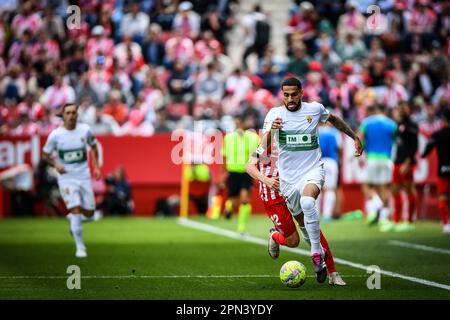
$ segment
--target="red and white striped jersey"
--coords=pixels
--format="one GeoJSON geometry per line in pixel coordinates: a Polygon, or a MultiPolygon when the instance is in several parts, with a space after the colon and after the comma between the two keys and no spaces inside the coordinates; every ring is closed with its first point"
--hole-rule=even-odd
{"type": "MultiPolygon", "coordinates": [[[[276,152],[271,153],[270,147],[266,154],[257,156],[259,161],[258,164],[259,171],[264,174],[264,176],[271,178],[272,177],[278,177],[277,159],[276,152]]],[[[265,202],[278,202],[283,199],[282,195],[278,192],[271,189],[265,184],[259,181],[259,194],[261,199],[265,202]]]]}

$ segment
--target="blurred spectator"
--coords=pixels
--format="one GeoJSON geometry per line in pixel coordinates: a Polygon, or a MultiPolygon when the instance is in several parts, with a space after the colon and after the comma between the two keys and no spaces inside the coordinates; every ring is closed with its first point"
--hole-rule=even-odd
{"type": "Polygon", "coordinates": [[[314,57],[314,60],[318,61],[322,66],[324,71],[331,77],[335,77],[342,63],[342,61],[336,52],[332,48],[332,46],[328,43],[322,43],[319,48],[319,50],[314,57]]]}
{"type": "Polygon", "coordinates": [[[435,37],[433,33],[437,19],[434,11],[429,6],[429,0],[419,0],[414,2],[414,6],[412,12],[409,13],[407,17],[407,30],[405,42],[410,52],[418,53],[424,49],[430,48],[432,42],[435,37]]]}
{"type": "Polygon", "coordinates": [[[121,95],[120,91],[115,90],[110,92],[110,94],[108,103],[103,107],[103,112],[113,117],[117,123],[121,125],[126,122],[128,114],[128,109],[126,105],[121,101],[121,95]]]}
{"type": "Polygon", "coordinates": [[[241,69],[237,68],[231,76],[227,79],[226,84],[226,90],[232,97],[238,105],[242,100],[243,101],[246,95],[252,84],[250,79],[243,73],[241,69]]]}
{"type": "Polygon", "coordinates": [[[213,4],[210,4],[207,11],[203,17],[201,23],[201,30],[207,30],[212,32],[214,38],[218,40],[223,48],[226,48],[228,43],[227,39],[225,35],[226,34],[227,26],[225,16],[221,15],[217,7],[213,4]]]}
{"type": "Polygon", "coordinates": [[[447,76],[444,80],[441,86],[440,86],[436,89],[435,93],[432,98],[432,102],[436,105],[440,104],[442,100],[445,104],[449,104],[450,102],[450,78],[447,74],[447,76]]]}
{"type": "Polygon", "coordinates": [[[138,43],[133,41],[132,34],[128,33],[124,33],[123,37],[121,42],[116,45],[114,49],[114,58],[117,59],[117,65],[120,67],[125,67],[130,60],[130,54],[132,61],[137,61],[143,59],[141,46],[138,43]]]}
{"type": "Polygon", "coordinates": [[[94,118],[92,123],[89,123],[93,134],[97,136],[104,135],[116,135],[116,136],[121,134],[121,130],[119,125],[116,121],[111,115],[103,113],[101,109],[92,107],[94,112],[94,118]]]}
{"type": "Polygon", "coordinates": [[[58,41],[64,40],[65,33],[64,32],[64,23],[62,18],[54,13],[54,9],[51,5],[44,8],[44,13],[42,21],[42,25],[40,31],[41,32],[48,35],[52,39],[58,39],[58,41]]]}
{"type": "Polygon", "coordinates": [[[166,54],[165,61],[165,67],[171,68],[176,60],[182,61],[183,63],[187,63],[191,61],[194,55],[194,46],[193,42],[190,38],[183,36],[181,29],[175,29],[172,37],[168,39],[165,45],[166,54]]]}
{"type": "Polygon", "coordinates": [[[57,74],[55,77],[55,83],[47,88],[44,92],[39,101],[47,108],[52,109],[56,109],[62,106],[67,103],[75,102],[75,91],[70,85],[66,84],[62,74],[57,74]]]}
{"type": "Polygon", "coordinates": [[[105,35],[104,26],[98,25],[93,28],[91,33],[92,37],[88,39],[85,51],[85,55],[88,62],[90,66],[94,66],[98,61],[98,57],[112,57],[114,50],[114,44],[113,40],[105,35]]]}
{"type": "Polygon", "coordinates": [[[53,85],[55,81],[55,74],[54,63],[50,61],[45,61],[43,66],[43,70],[42,72],[38,72],[37,80],[37,84],[39,88],[46,89],[53,85]]]}
{"type": "Polygon", "coordinates": [[[131,191],[131,187],[129,183],[126,178],[125,172],[123,166],[116,169],[113,175],[109,175],[105,177],[106,191],[100,204],[98,209],[102,210],[105,215],[127,215],[132,213],[134,208],[134,204],[132,198],[131,191]]]}
{"type": "Polygon", "coordinates": [[[69,60],[68,65],[68,71],[75,74],[75,78],[80,76],[89,70],[89,65],[84,56],[83,50],[80,48],[76,48],[73,57],[69,60]]]}
{"type": "Polygon", "coordinates": [[[121,127],[121,135],[138,136],[143,136],[147,137],[154,134],[154,127],[150,122],[145,120],[145,114],[138,103],[130,112],[128,115],[128,120],[121,127]]]}
{"type": "Polygon", "coordinates": [[[21,4],[20,14],[15,16],[12,22],[12,31],[16,37],[21,37],[25,30],[29,30],[33,35],[38,32],[42,24],[42,20],[39,14],[35,10],[31,1],[24,1],[22,5],[21,4]]]}
{"type": "Polygon", "coordinates": [[[206,72],[201,73],[197,82],[196,90],[197,102],[201,103],[210,102],[216,104],[220,102],[224,93],[224,80],[221,74],[218,72],[213,63],[208,63],[206,72]]]}
{"type": "Polygon", "coordinates": [[[174,64],[173,70],[167,82],[167,86],[171,101],[172,102],[180,103],[181,102],[187,103],[190,107],[191,113],[192,115],[192,109],[195,97],[194,94],[194,79],[187,65],[181,61],[175,61],[174,64]]]}
{"type": "Polygon", "coordinates": [[[386,106],[391,109],[395,107],[402,101],[408,101],[409,96],[405,88],[400,84],[395,81],[393,72],[388,70],[385,74],[386,89],[381,97],[381,102],[386,106]]]}
{"type": "Polygon", "coordinates": [[[367,57],[367,49],[363,41],[357,38],[355,34],[347,32],[345,36],[344,40],[338,40],[336,44],[336,51],[340,58],[345,61],[350,60],[359,60],[363,59],[367,57]]]}
{"type": "Polygon", "coordinates": [[[64,212],[60,210],[60,203],[62,199],[60,195],[55,172],[54,169],[49,166],[47,161],[42,158],[39,162],[34,174],[35,179],[36,199],[37,202],[41,202],[43,206],[42,210],[45,215],[52,216],[64,216],[64,212]]]}
{"type": "Polygon", "coordinates": [[[34,208],[33,181],[33,169],[27,164],[20,164],[22,165],[17,165],[5,170],[0,173],[0,182],[5,189],[11,193],[11,203],[12,211],[17,216],[21,215],[32,216],[34,213],[34,208]]]}
{"type": "Polygon", "coordinates": [[[0,93],[5,99],[9,99],[17,102],[21,101],[24,96],[26,92],[26,82],[24,76],[21,72],[21,67],[19,63],[15,65],[11,66],[9,72],[3,79],[0,83],[0,93]]]}
{"type": "Polygon", "coordinates": [[[306,45],[306,48],[314,54],[313,49],[314,51],[314,41],[316,34],[316,26],[318,18],[317,13],[312,3],[307,1],[304,1],[300,3],[299,9],[297,14],[293,15],[288,23],[287,32],[289,36],[288,39],[290,48],[300,41],[306,45]]]}
{"type": "Polygon", "coordinates": [[[168,31],[172,29],[173,23],[178,7],[179,0],[156,0],[156,7],[155,22],[162,26],[163,31],[168,31]]]}
{"type": "Polygon", "coordinates": [[[252,12],[244,16],[242,22],[244,28],[245,36],[244,44],[245,46],[245,50],[242,59],[244,69],[248,69],[247,59],[251,54],[256,53],[259,59],[264,55],[265,46],[260,43],[264,42],[263,39],[259,40],[258,38],[267,38],[267,32],[266,27],[262,27],[259,31],[257,27],[258,22],[263,22],[262,26],[265,26],[264,22],[268,23],[267,22],[267,18],[265,14],[264,14],[260,5],[256,4],[253,8],[252,12]]]}
{"type": "Polygon", "coordinates": [[[209,63],[213,63],[215,65],[215,69],[226,79],[231,75],[234,69],[234,65],[230,57],[220,52],[219,48],[212,46],[211,49],[211,53],[203,58],[200,63],[200,71],[206,71],[206,67],[209,63]]]}
{"type": "Polygon", "coordinates": [[[346,38],[347,40],[350,33],[355,39],[355,41],[361,40],[363,36],[366,19],[364,17],[357,9],[358,5],[358,2],[354,0],[348,0],[345,6],[346,12],[342,15],[339,18],[337,29],[338,33],[338,38],[342,43],[346,38]]]}
{"type": "Polygon", "coordinates": [[[165,47],[164,43],[161,38],[161,32],[162,32],[161,28],[158,24],[154,23],[150,25],[148,36],[143,45],[143,51],[145,62],[152,65],[161,66],[163,63],[165,55],[165,47]]]}
{"type": "Polygon", "coordinates": [[[201,18],[199,14],[192,10],[193,6],[191,2],[184,1],[179,4],[178,8],[178,12],[175,17],[173,23],[173,29],[180,29],[182,37],[187,37],[191,39],[197,39],[200,33],[200,28],[201,18]]]}
{"type": "Polygon", "coordinates": [[[291,57],[287,67],[287,72],[292,74],[298,77],[303,78],[305,74],[306,74],[308,70],[308,66],[311,59],[307,54],[306,47],[303,43],[304,42],[300,42],[294,45],[293,52],[293,56],[291,57]]]}
{"type": "Polygon", "coordinates": [[[145,13],[140,11],[140,6],[139,2],[132,2],[130,6],[130,12],[124,15],[121,21],[120,30],[122,34],[130,34],[135,42],[142,44],[144,39],[145,34],[150,23],[149,16],[145,13]]]}
{"type": "Polygon", "coordinates": [[[276,71],[271,61],[269,60],[263,60],[259,72],[257,72],[257,76],[261,78],[263,82],[262,85],[263,88],[269,90],[273,95],[277,94],[280,88],[280,84],[282,80],[282,77],[280,73],[276,71]]]}
{"type": "Polygon", "coordinates": [[[160,110],[156,110],[155,115],[156,116],[155,123],[155,133],[160,133],[169,132],[173,131],[174,127],[175,126],[170,126],[170,121],[168,121],[167,111],[164,109],[158,109],[160,110]]]}

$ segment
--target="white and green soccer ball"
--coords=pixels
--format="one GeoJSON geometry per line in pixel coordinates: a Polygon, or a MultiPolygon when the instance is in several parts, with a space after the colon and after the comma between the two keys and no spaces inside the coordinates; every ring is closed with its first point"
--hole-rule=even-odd
{"type": "Polygon", "coordinates": [[[297,261],[289,261],[284,263],[280,270],[280,278],[283,284],[291,288],[297,288],[303,285],[306,280],[306,273],[307,275],[306,267],[301,263],[297,261]]]}

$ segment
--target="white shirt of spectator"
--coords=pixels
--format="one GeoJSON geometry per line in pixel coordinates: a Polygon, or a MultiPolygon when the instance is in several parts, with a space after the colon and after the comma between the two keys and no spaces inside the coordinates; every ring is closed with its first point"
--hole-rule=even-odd
{"type": "Polygon", "coordinates": [[[75,92],[73,88],[69,85],[63,84],[60,88],[55,85],[50,86],[46,89],[41,97],[40,102],[49,108],[53,109],[61,107],[67,103],[73,103],[75,100],[75,92]]]}
{"type": "Polygon", "coordinates": [[[233,91],[233,96],[240,101],[242,101],[245,97],[250,89],[252,85],[251,81],[247,76],[243,75],[239,76],[233,75],[228,78],[228,79],[226,83],[226,89],[229,90],[233,91]]]}
{"type": "Polygon", "coordinates": [[[397,83],[395,84],[394,84],[392,88],[387,88],[385,92],[383,93],[381,98],[381,102],[386,105],[390,108],[393,108],[397,106],[400,101],[407,101],[408,99],[408,94],[405,88],[401,85],[397,83]]]}
{"type": "Polygon", "coordinates": [[[30,30],[32,34],[36,34],[37,32],[40,28],[42,24],[42,21],[40,17],[37,13],[28,16],[24,16],[20,14],[14,17],[12,24],[12,28],[14,31],[17,37],[19,37],[23,34],[26,29],[30,30]]]}
{"type": "Polygon", "coordinates": [[[122,34],[126,34],[128,33],[134,35],[143,35],[147,30],[150,23],[150,21],[149,17],[146,13],[140,12],[139,11],[135,17],[132,13],[130,13],[126,14],[123,18],[121,24],[121,30],[122,34]]]}
{"type": "MultiPolygon", "coordinates": [[[[200,15],[193,11],[189,11],[187,17],[190,30],[189,34],[182,34],[185,36],[191,37],[196,37],[199,35],[200,31],[200,26],[201,20],[200,15]]],[[[183,17],[179,12],[175,17],[173,23],[173,29],[179,29],[183,31],[183,26],[185,22],[183,21],[183,17]]]]}
{"type": "Polygon", "coordinates": [[[254,43],[256,35],[255,27],[256,23],[256,21],[262,21],[266,20],[266,16],[262,13],[258,12],[252,12],[252,13],[245,15],[242,20],[242,24],[246,31],[246,35],[244,41],[245,46],[248,47],[252,46],[254,43]]]}

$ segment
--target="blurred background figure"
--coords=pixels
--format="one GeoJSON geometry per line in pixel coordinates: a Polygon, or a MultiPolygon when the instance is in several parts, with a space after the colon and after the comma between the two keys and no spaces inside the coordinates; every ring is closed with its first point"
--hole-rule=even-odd
{"type": "Polygon", "coordinates": [[[105,176],[105,181],[106,189],[99,206],[99,210],[101,210],[104,215],[129,215],[133,213],[134,207],[134,203],[132,199],[131,187],[126,177],[125,171],[123,167],[118,167],[114,173],[109,175],[105,176]]]}
{"type": "Polygon", "coordinates": [[[252,212],[252,207],[250,202],[251,196],[251,191],[253,183],[252,179],[246,172],[245,166],[251,154],[255,151],[259,144],[259,136],[253,131],[246,127],[245,118],[240,114],[235,117],[235,131],[225,134],[222,150],[223,161],[222,176],[222,181],[226,181],[226,186],[228,191],[227,195],[228,199],[225,203],[225,215],[227,219],[231,218],[232,214],[237,211],[238,215],[238,222],[237,231],[242,234],[247,232],[248,222],[252,212]]]}
{"type": "Polygon", "coordinates": [[[334,218],[339,218],[333,216],[335,209],[337,194],[337,189],[339,185],[339,177],[340,173],[339,169],[340,165],[340,159],[342,144],[342,140],[340,132],[335,128],[327,124],[321,124],[319,127],[319,137],[322,154],[322,160],[324,164],[325,176],[325,182],[323,188],[323,192],[321,196],[322,200],[322,215],[323,223],[329,223],[334,218]]]}
{"type": "Polygon", "coordinates": [[[363,190],[366,200],[366,205],[367,223],[371,225],[379,223],[380,231],[385,232],[393,230],[394,226],[390,221],[390,204],[392,173],[393,166],[392,159],[392,149],[394,142],[397,125],[394,121],[386,116],[386,109],[382,104],[368,108],[367,118],[363,120],[360,129],[361,140],[365,149],[366,157],[365,180],[363,186],[363,190]]]}
{"type": "Polygon", "coordinates": [[[395,143],[396,147],[396,152],[394,160],[394,165],[392,187],[394,207],[393,220],[396,225],[396,231],[410,231],[414,230],[413,222],[414,222],[414,215],[416,210],[417,194],[413,177],[416,164],[416,157],[418,149],[418,137],[419,129],[417,125],[410,117],[410,107],[407,102],[403,102],[398,105],[397,126],[398,126],[395,143]],[[408,202],[408,219],[402,224],[404,207],[408,202]],[[402,190],[406,193],[407,202],[402,199],[402,190]]]}

